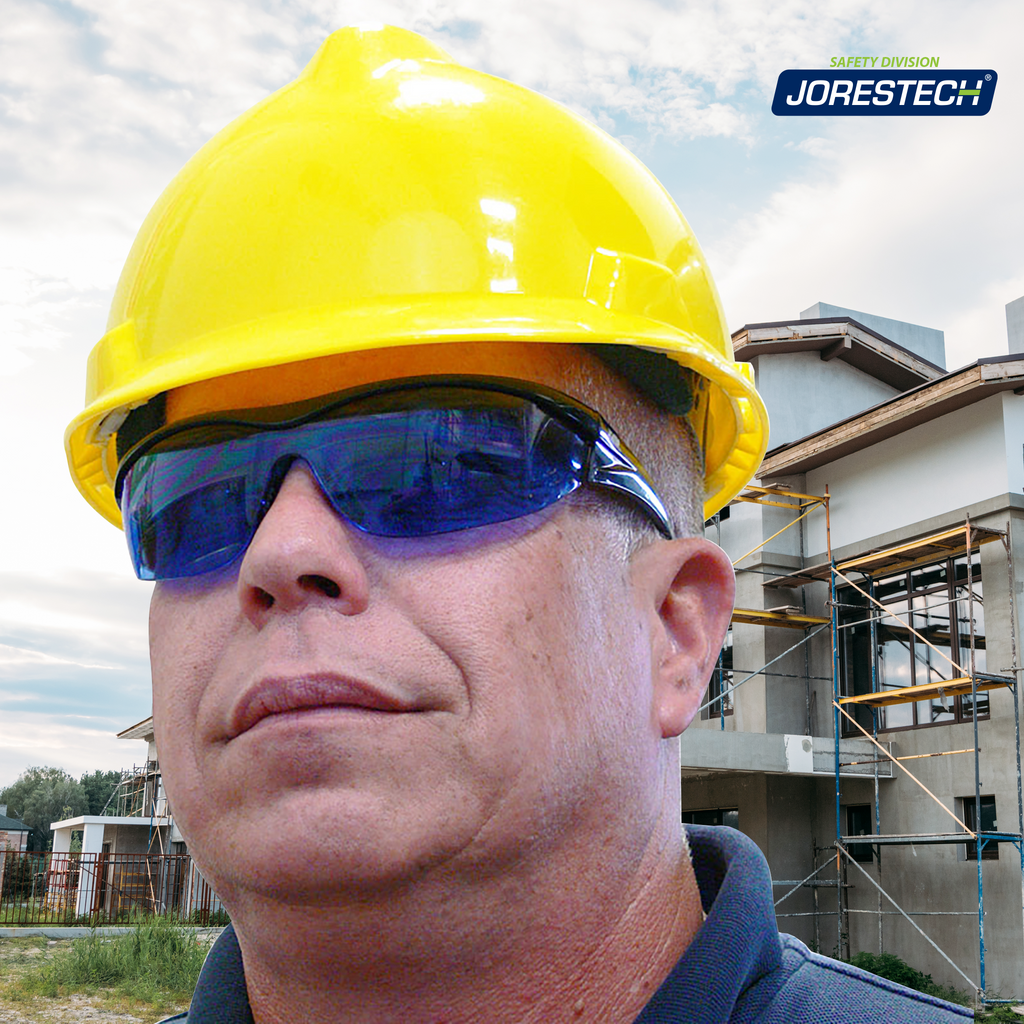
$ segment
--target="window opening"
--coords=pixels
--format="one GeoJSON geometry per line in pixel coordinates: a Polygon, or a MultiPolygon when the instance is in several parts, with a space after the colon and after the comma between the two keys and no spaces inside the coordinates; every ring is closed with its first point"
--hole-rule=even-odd
{"type": "MultiPolygon", "coordinates": [[[[998,831],[997,822],[995,797],[983,795],[980,797],[981,813],[981,823],[980,830],[976,825],[976,805],[974,796],[960,798],[963,812],[963,820],[969,829],[976,832],[998,831]]],[[[999,858],[999,847],[995,841],[990,840],[984,844],[982,852],[982,860],[989,859],[995,860],[999,858]]],[[[967,860],[973,861],[977,860],[977,842],[972,841],[965,843],[965,854],[967,860]]]]}
{"type": "MultiPolygon", "coordinates": [[[[847,816],[848,836],[866,836],[874,834],[872,823],[872,809],[870,805],[847,805],[847,816]]],[[[871,843],[849,843],[846,850],[854,860],[863,863],[870,863],[873,859],[873,849],[871,843]]]]}
{"type": "Polygon", "coordinates": [[[683,824],[695,825],[726,826],[739,829],[738,808],[718,808],[693,811],[683,811],[682,816],[683,824]]]}
{"type": "Polygon", "coordinates": [[[733,714],[734,698],[732,688],[734,679],[733,658],[733,631],[730,625],[715,669],[710,680],[705,700],[712,702],[700,712],[703,720],[715,719],[733,714]]]}
{"type": "MultiPolygon", "coordinates": [[[[964,675],[970,674],[971,590],[973,594],[976,673],[986,672],[984,604],[979,553],[975,553],[908,570],[875,580],[875,596],[896,618],[885,616],[852,587],[839,589],[841,637],[841,687],[843,696],[862,695],[871,691],[871,663],[874,655],[878,690],[889,690],[950,680],[959,674],[942,655],[960,663],[964,675]],[[876,614],[876,646],[872,656],[869,617],[876,614]],[[925,643],[911,632],[908,624],[929,641],[925,643]]],[[[972,695],[939,695],[919,702],[893,705],[878,710],[878,729],[887,731],[968,721],[972,718],[972,695]]],[[[861,727],[872,730],[871,709],[857,705],[854,714],[861,727]]],[[[978,718],[989,717],[989,693],[979,693],[978,718]]],[[[844,719],[843,735],[857,734],[853,726],[844,719]]]]}

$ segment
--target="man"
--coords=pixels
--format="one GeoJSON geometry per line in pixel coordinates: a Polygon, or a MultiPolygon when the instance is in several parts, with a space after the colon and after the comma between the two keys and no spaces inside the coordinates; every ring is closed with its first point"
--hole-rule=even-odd
{"type": "Polygon", "coordinates": [[[459,66],[425,40],[399,30],[348,30],[332,35],[299,79],[224,130],[194,158],[159,201],[137,238],[114,300],[109,331],[91,355],[87,407],[67,431],[70,466],[82,493],[111,520],[124,523],[137,574],[156,581],[151,614],[154,716],[166,789],[194,857],[230,910],[233,924],[210,953],[188,1021],[521,1022],[956,1020],[961,1011],[815,956],[776,930],[764,858],[736,832],[692,829],[692,852],[680,824],[677,738],[696,713],[732,612],[732,569],[722,551],[702,538],[701,520],[736,495],[756,470],[768,437],[763,405],[732,354],[714,288],[689,228],[664,191],[631,155],[580,118],[527,91],[459,66]]]}

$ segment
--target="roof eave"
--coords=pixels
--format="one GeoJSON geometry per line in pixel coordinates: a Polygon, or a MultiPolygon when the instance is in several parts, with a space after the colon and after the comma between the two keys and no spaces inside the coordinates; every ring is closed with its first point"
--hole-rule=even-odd
{"type": "Polygon", "coordinates": [[[1024,355],[1014,353],[1009,356],[986,358],[921,385],[811,434],[767,452],[758,474],[760,479],[772,479],[784,474],[803,473],[867,447],[919,425],[1002,392],[1024,393],[1024,355]]]}

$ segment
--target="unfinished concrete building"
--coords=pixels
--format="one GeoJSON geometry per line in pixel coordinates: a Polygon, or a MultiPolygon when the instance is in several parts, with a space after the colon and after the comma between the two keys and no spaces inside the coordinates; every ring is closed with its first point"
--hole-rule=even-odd
{"type": "Polygon", "coordinates": [[[733,824],[755,840],[767,856],[775,882],[780,926],[830,955],[889,950],[939,981],[994,998],[1024,995],[1018,682],[1021,589],[1024,567],[1014,559],[1024,548],[1024,321],[1014,302],[1007,309],[1011,353],[947,372],[942,332],[819,303],[791,322],[747,325],[733,336],[737,357],[751,362],[772,420],[772,439],[757,484],[708,524],[707,533],[728,551],[737,567],[737,609],[723,658],[700,717],[682,737],[684,821],[733,824]]]}

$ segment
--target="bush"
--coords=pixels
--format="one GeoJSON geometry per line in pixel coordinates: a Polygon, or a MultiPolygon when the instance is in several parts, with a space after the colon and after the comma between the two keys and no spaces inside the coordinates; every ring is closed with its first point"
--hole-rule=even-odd
{"type": "Polygon", "coordinates": [[[962,1005],[971,1005],[973,1000],[968,994],[951,986],[943,986],[935,983],[931,975],[923,973],[911,967],[895,954],[885,952],[878,954],[859,952],[849,961],[851,965],[916,991],[962,1005]]]}
{"type": "Polygon", "coordinates": [[[189,920],[191,924],[204,927],[222,927],[230,924],[230,918],[226,910],[221,907],[212,911],[208,910],[194,910],[189,920]]]}
{"type": "Polygon", "coordinates": [[[925,986],[934,984],[931,975],[926,975],[909,966],[900,958],[894,954],[888,953],[875,954],[867,952],[859,952],[849,961],[852,965],[883,978],[922,992],[925,986]]]}

